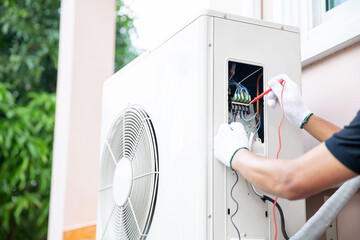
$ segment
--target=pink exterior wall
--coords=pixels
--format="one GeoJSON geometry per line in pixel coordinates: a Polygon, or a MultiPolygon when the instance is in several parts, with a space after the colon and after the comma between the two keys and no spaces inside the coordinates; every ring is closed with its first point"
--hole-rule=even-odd
{"type": "MultiPolygon", "coordinates": [[[[304,68],[302,74],[302,83],[303,97],[305,102],[314,113],[341,127],[347,124],[353,119],[360,107],[360,42],[352,46],[347,48],[322,60],[304,68]]],[[[308,133],[304,134],[305,151],[309,150],[318,143],[308,133]]]]}
{"type": "MultiPolygon", "coordinates": [[[[320,61],[303,68],[302,79],[302,88],[304,101],[314,113],[341,127],[348,124],[354,117],[360,108],[360,43],[356,44],[326,58],[320,61]]],[[[358,225],[360,221],[360,192],[358,191],[345,208],[342,210],[337,219],[337,224],[338,240],[354,239],[355,236],[360,236],[360,229],[358,225]]],[[[307,212],[310,212],[319,207],[316,203],[318,198],[323,200],[324,193],[320,193],[307,199],[307,212]]],[[[317,145],[318,141],[311,137],[308,133],[304,133],[304,147],[306,151],[317,145]]]]}
{"type": "Polygon", "coordinates": [[[104,1],[100,0],[62,0],[61,7],[60,39],[56,114],[54,148],[49,225],[48,239],[55,240],[63,239],[63,231],[95,224],[97,211],[97,198],[100,146],[100,142],[102,82],[114,73],[115,23],[115,0],[104,1]]]}

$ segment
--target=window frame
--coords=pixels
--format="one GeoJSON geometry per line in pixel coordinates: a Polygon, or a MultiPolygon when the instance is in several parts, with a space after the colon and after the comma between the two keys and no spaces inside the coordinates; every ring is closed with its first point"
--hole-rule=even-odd
{"type": "Polygon", "coordinates": [[[323,58],[360,41],[360,13],[360,1],[356,0],[349,0],[339,5],[328,11],[326,11],[326,7],[325,0],[308,0],[300,1],[301,6],[300,10],[302,14],[300,24],[301,31],[302,65],[305,66],[323,58]],[[314,20],[314,9],[315,13],[316,21],[319,21],[317,26],[313,27],[314,20]]]}
{"type": "Polygon", "coordinates": [[[296,26],[300,28],[301,36],[301,56],[302,66],[308,65],[360,41],[360,13],[360,0],[349,0],[326,12],[326,5],[325,0],[273,0],[273,21],[284,24],[296,26]],[[317,26],[313,27],[314,21],[317,22],[317,26]],[[313,15],[313,10],[317,14],[313,15]]]}

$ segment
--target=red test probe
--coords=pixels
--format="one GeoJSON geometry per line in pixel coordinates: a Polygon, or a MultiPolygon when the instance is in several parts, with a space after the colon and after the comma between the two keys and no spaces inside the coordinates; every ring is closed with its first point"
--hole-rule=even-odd
{"type": "MultiPolygon", "coordinates": [[[[257,101],[261,98],[267,94],[271,91],[271,90],[270,86],[266,91],[261,94],[253,99],[249,104],[249,105],[257,101]]],[[[284,80],[282,79],[278,82],[281,84],[283,84],[284,80]]]]}

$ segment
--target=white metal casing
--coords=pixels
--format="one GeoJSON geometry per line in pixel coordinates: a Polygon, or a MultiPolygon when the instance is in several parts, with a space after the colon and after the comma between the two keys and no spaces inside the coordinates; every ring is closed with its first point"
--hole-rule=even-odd
{"type": "MultiPolygon", "coordinates": [[[[274,75],[286,72],[295,82],[300,83],[300,61],[299,34],[296,29],[271,23],[210,11],[205,11],[165,42],[153,50],[143,55],[115,74],[105,82],[103,90],[102,137],[102,144],[109,129],[116,116],[130,104],[140,105],[149,115],[152,120],[157,138],[159,157],[159,186],[156,206],[152,224],[147,239],[228,239],[235,238],[236,234],[227,214],[227,208],[234,207],[228,192],[233,183],[232,173],[216,160],[213,155],[213,138],[220,124],[227,121],[227,61],[231,59],[264,67],[264,81],[266,82],[274,75]]],[[[239,212],[236,221],[241,233],[245,233],[247,238],[260,239],[272,239],[274,232],[272,225],[272,206],[268,206],[250,192],[241,176],[239,186],[235,189],[240,205],[239,212]],[[268,209],[269,216],[265,217],[264,212],[268,209]]],[[[281,109],[272,109],[265,107],[265,140],[266,156],[275,157],[278,146],[277,128],[281,118],[281,109]]],[[[305,222],[305,204],[303,200],[290,202],[279,198],[285,214],[287,231],[291,237],[305,222]]],[[[283,147],[280,157],[294,158],[302,154],[302,137],[299,130],[285,120],[282,129],[283,147]]],[[[279,229],[278,239],[283,239],[279,229]]]]}

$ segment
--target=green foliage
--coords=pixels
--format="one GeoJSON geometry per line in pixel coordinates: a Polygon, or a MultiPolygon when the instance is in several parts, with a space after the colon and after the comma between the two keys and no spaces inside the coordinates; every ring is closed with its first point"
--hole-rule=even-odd
{"type": "Polygon", "coordinates": [[[57,61],[58,57],[59,17],[60,0],[25,0],[21,1],[9,0],[4,0],[0,2],[0,78],[1,82],[7,82],[11,84],[11,88],[15,96],[20,96],[25,95],[25,92],[30,90],[37,91],[55,92],[56,88],[57,61]]]}
{"type": "Polygon", "coordinates": [[[0,211],[1,215],[0,222],[0,236],[7,236],[8,239],[41,239],[46,237],[49,203],[53,133],[55,106],[55,94],[41,93],[36,93],[32,92],[28,94],[28,101],[25,105],[17,103],[11,92],[8,84],[0,83],[0,211]]]}
{"type": "MultiPolygon", "coordinates": [[[[56,92],[56,81],[58,54],[60,0],[26,0],[22,1],[8,0],[0,1],[0,81],[11,83],[11,88],[16,96],[22,96],[28,90],[37,91],[56,92]]],[[[131,36],[136,36],[136,31],[133,24],[134,13],[120,0],[117,0],[116,31],[115,66],[116,71],[135,58],[138,54],[137,50],[132,46],[131,40],[131,36]]]]}
{"type": "MultiPolygon", "coordinates": [[[[46,239],[49,208],[49,201],[51,177],[51,168],[55,107],[55,97],[57,72],[60,8],[60,0],[1,0],[0,5],[0,239],[46,239]]],[[[124,5],[122,0],[117,0],[116,60],[116,70],[122,67],[138,55],[136,50],[131,43],[131,37],[136,35],[133,23],[133,13],[124,5]]]]}
{"type": "Polygon", "coordinates": [[[131,37],[136,35],[136,31],[133,24],[134,14],[123,2],[122,0],[117,0],[117,7],[116,32],[116,38],[115,61],[115,71],[120,69],[136,57],[138,56],[138,52],[133,46],[131,41],[131,37]]]}
{"type": "Polygon", "coordinates": [[[52,93],[56,91],[59,26],[59,16],[60,0],[26,0],[22,1],[4,0],[0,2],[0,140],[0,239],[46,239],[49,208],[49,201],[51,178],[51,167],[55,106],[55,97],[52,93]]]}

